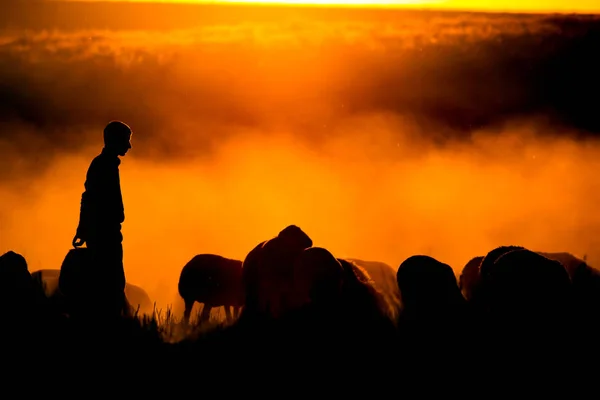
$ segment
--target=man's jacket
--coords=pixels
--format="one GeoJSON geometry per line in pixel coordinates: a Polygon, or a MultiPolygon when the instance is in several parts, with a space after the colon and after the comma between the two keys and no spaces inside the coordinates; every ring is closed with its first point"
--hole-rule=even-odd
{"type": "Polygon", "coordinates": [[[122,237],[120,233],[122,224],[124,220],[124,209],[121,192],[119,170],[120,160],[117,155],[112,155],[104,149],[91,163],[86,175],[85,188],[81,198],[80,219],[78,230],[78,235],[87,241],[94,242],[108,240],[113,240],[118,237],[122,237]]]}

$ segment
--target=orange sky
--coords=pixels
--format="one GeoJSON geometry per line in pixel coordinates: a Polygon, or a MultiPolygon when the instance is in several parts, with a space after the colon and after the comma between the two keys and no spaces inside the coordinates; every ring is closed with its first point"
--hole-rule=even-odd
{"type": "MultiPolygon", "coordinates": [[[[161,2],[212,3],[245,3],[289,5],[307,4],[314,5],[366,6],[389,7],[418,7],[491,11],[514,11],[537,12],[566,12],[589,13],[600,13],[600,0],[594,0],[373,0],[369,1],[363,0],[245,0],[157,0],[161,2]]],[[[151,0],[129,0],[146,2],[151,0]]]]}
{"type": "MultiPolygon", "coordinates": [[[[558,78],[565,50],[584,65],[594,45],[575,38],[576,52],[539,18],[433,18],[388,18],[382,30],[376,21],[319,20],[314,23],[247,24],[212,26],[199,10],[191,20],[201,19],[198,29],[181,32],[124,30],[36,31],[8,35],[1,50],[8,55],[0,80],[7,83],[14,107],[27,117],[36,113],[49,124],[48,132],[66,130],[78,140],[93,136],[94,142],[80,153],[67,156],[55,149],[46,151],[46,132],[30,123],[2,125],[4,132],[18,132],[19,142],[0,148],[12,179],[8,185],[1,179],[0,253],[11,249],[25,255],[31,271],[59,267],[77,226],[84,173],[101,146],[97,125],[92,133],[81,127],[103,115],[129,115],[139,121],[140,138],[147,134],[145,146],[134,140],[134,151],[123,160],[121,176],[126,208],[124,263],[128,281],[144,288],[162,305],[174,301],[180,268],[196,254],[207,252],[242,259],[259,242],[274,235],[291,222],[304,228],[317,244],[339,256],[384,261],[395,267],[412,254],[428,254],[453,266],[457,274],[468,259],[503,244],[516,244],[546,251],[569,251],[579,255],[588,254],[593,265],[600,265],[600,180],[600,144],[569,141],[578,131],[560,140],[534,136],[572,132],[543,116],[506,121],[505,110],[538,109],[537,97],[558,91],[539,88],[539,79],[529,84],[520,70],[504,73],[517,60],[526,60],[532,71],[558,78]],[[468,132],[473,140],[453,146],[431,146],[427,139],[453,131],[439,122],[468,120],[445,117],[447,110],[491,121],[489,128],[468,132]],[[165,135],[178,146],[164,153],[166,140],[148,141],[151,134],[165,135]],[[54,157],[45,173],[38,173],[42,153],[54,157]],[[558,53],[552,47],[536,54],[537,43],[557,43],[558,53]],[[430,35],[438,45],[415,45],[423,35],[430,35]],[[497,37],[511,37],[510,46],[497,45],[497,37]],[[444,118],[437,120],[427,109],[442,110],[444,118]],[[196,147],[193,159],[177,154],[196,147]],[[20,148],[32,149],[32,161],[27,160],[20,148]],[[23,99],[33,99],[31,107],[23,107],[23,99]]],[[[580,69],[593,90],[595,69],[580,69]]],[[[573,91],[569,100],[581,105],[573,91]]]]}

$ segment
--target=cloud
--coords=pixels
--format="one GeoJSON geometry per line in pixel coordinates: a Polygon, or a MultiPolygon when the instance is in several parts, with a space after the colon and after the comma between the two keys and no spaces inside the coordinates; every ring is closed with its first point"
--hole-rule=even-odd
{"type": "Polygon", "coordinates": [[[162,138],[160,145],[172,148],[193,132],[194,139],[208,149],[213,138],[224,134],[221,125],[251,127],[290,123],[318,135],[331,128],[331,120],[343,115],[385,110],[412,118],[432,131],[465,136],[473,129],[496,125],[516,116],[546,114],[567,125],[590,131],[600,131],[593,104],[586,99],[600,88],[597,72],[600,65],[592,52],[600,31],[600,21],[584,19],[562,19],[533,16],[476,17],[450,15],[423,20],[418,18],[395,21],[318,21],[301,24],[282,23],[207,25],[183,31],[16,31],[0,37],[0,115],[3,121],[24,123],[42,130],[44,135],[55,134],[60,143],[66,142],[62,133],[96,127],[113,118],[127,119],[143,133],[139,139],[162,138]],[[164,130],[171,133],[165,142],[164,130]]]}

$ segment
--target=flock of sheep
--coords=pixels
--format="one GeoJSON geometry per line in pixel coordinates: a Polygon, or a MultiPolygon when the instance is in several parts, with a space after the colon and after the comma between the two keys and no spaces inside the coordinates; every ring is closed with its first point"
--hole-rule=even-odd
{"type": "MultiPolygon", "coordinates": [[[[237,320],[241,322],[277,319],[307,311],[321,315],[341,314],[351,318],[372,320],[374,316],[395,326],[422,321],[445,320],[475,313],[505,321],[509,319],[532,322],[574,313],[585,318],[593,318],[600,309],[600,273],[582,260],[568,253],[542,253],[515,246],[499,247],[468,262],[457,280],[451,267],[429,256],[415,255],[402,262],[397,270],[382,262],[338,258],[326,249],[314,246],[310,237],[297,226],[291,224],[273,238],[261,242],[242,260],[229,259],[216,254],[201,254],[193,257],[182,269],[177,289],[185,305],[184,323],[188,322],[195,301],[204,305],[200,320],[206,322],[213,308],[224,306],[228,322],[237,320]]],[[[77,271],[85,266],[85,249],[71,249],[60,270],[40,270],[29,274],[25,258],[11,251],[0,256],[0,283],[4,294],[10,293],[11,301],[23,303],[21,293],[34,293],[60,312],[68,314],[65,299],[84,282],[77,282],[77,271]]],[[[152,313],[153,303],[142,288],[128,283],[125,290],[129,304],[143,314],[152,313]]]]}

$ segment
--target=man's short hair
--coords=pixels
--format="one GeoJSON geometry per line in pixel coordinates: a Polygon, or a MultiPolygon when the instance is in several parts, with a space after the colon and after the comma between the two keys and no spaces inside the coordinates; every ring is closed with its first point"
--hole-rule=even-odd
{"type": "Polygon", "coordinates": [[[132,133],[131,128],[126,124],[120,121],[110,121],[104,129],[104,142],[105,144],[113,142],[117,140],[117,141],[124,138],[129,138],[132,133]]]}

